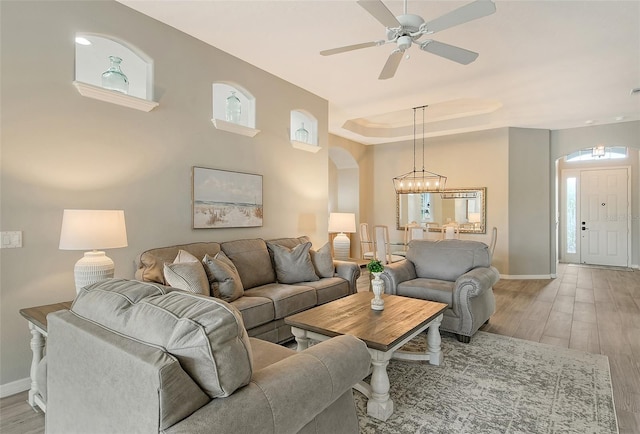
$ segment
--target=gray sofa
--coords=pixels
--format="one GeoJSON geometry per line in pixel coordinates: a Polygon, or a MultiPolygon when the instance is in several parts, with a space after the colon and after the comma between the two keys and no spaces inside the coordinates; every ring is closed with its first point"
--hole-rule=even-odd
{"type": "Polygon", "coordinates": [[[385,292],[388,293],[446,303],[449,307],[445,311],[440,329],[455,333],[459,341],[468,343],[472,335],[486,322],[495,311],[495,300],[492,287],[499,279],[499,272],[491,264],[491,260],[487,245],[480,242],[464,240],[444,240],[436,241],[414,240],[409,243],[405,261],[387,264],[381,277],[385,284],[385,292]]]}
{"type": "Polygon", "coordinates": [[[237,280],[241,280],[241,288],[235,288],[232,296],[225,297],[218,294],[221,285],[206,267],[211,288],[210,295],[220,297],[229,302],[241,312],[245,326],[250,336],[277,343],[281,343],[293,338],[289,326],[284,323],[284,317],[357,292],[356,282],[360,274],[360,269],[355,263],[332,260],[329,243],[317,250],[311,248],[306,256],[301,252],[300,261],[287,261],[288,250],[301,249],[310,245],[308,237],[266,240],[258,238],[220,242],[204,242],[151,249],[140,254],[137,261],[136,279],[168,285],[164,271],[165,265],[173,262],[181,250],[191,253],[199,261],[203,261],[206,255],[213,257],[223,252],[237,270],[237,280]],[[305,273],[299,271],[309,267],[306,257],[312,260],[312,271],[305,273]]]}
{"type": "Polygon", "coordinates": [[[299,353],[276,344],[249,337],[242,323],[242,316],[231,304],[219,299],[177,290],[162,285],[125,280],[111,279],[81,289],[71,308],[48,315],[48,335],[46,365],[46,432],[66,434],[81,433],[235,433],[358,433],[358,421],[351,388],[368,374],[371,359],[365,344],[352,336],[336,337],[299,353]]]}

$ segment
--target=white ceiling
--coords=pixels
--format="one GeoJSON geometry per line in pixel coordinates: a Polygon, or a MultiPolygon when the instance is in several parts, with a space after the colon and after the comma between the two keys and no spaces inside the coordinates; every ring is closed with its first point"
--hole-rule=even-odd
{"type": "MultiPolygon", "coordinates": [[[[386,45],[324,57],[318,54],[321,50],[363,42],[385,39],[385,28],[353,0],[281,0],[235,1],[118,0],[123,4],[176,28],[317,95],[329,101],[329,132],[366,144],[394,142],[412,137],[413,107],[427,105],[427,137],[507,126],[528,128],[559,129],[640,120],[640,93],[631,95],[631,89],[640,87],[640,1],[557,1],[497,1],[495,14],[437,33],[430,38],[481,53],[476,61],[465,66],[422,51],[416,46],[409,48],[410,59],[403,59],[394,78],[382,81],[377,78],[393,46],[386,45]]],[[[470,2],[421,0],[408,2],[408,13],[421,15],[427,22],[470,2]]],[[[396,15],[403,14],[403,1],[384,0],[387,7],[396,15]]]]}

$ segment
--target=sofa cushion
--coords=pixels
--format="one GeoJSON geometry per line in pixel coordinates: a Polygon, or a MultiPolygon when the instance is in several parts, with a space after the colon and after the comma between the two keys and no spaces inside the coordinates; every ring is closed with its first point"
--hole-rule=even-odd
{"type": "Polygon", "coordinates": [[[413,263],[418,277],[450,281],[454,281],[463,274],[477,267],[489,267],[490,259],[487,245],[481,242],[465,240],[442,240],[438,241],[412,240],[409,245],[406,258],[413,263]]]}
{"type": "Polygon", "coordinates": [[[211,295],[222,299],[228,302],[231,302],[241,297],[244,293],[244,289],[238,272],[235,266],[222,251],[212,257],[206,254],[203,260],[204,265],[211,291],[211,295]]]}
{"type": "Polygon", "coordinates": [[[318,277],[322,278],[326,278],[333,277],[335,272],[335,268],[331,252],[331,245],[327,243],[323,246],[317,250],[310,249],[310,256],[316,273],[318,277]]]}
{"type": "Polygon", "coordinates": [[[245,296],[239,298],[230,303],[241,312],[246,329],[249,330],[263,324],[269,323],[275,319],[275,311],[273,303],[270,298],[255,296],[251,296],[251,294],[245,294],[245,296]]]}
{"type": "Polygon", "coordinates": [[[273,283],[265,285],[245,291],[245,296],[255,297],[256,296],[270,299],[274,307],[275,319],[280,319],[298,312],[314,307],[317,303],[316,291],[312,288],[308,286],[273,283]]]}
{"type": "Polygon", "coordinates": [[[141,253],[136,262],[138,268],[135,274],[136,280],[166,284],[163,271],[164,264],[173,262],[179,251],[183,250],[190,253],[200,260],[207,254],[213,256],[220,251],[220,244],[216,242],[200,242],[194,243],[151,249],[141,253]]]}
{"type": "Polygon", "coordinates": [[[237,270],[245,290],[258,286],[276,282],[276,277],[267,246],[265,241],[261,239],[247,239],[224,242],[220,245],[226,255],[233,263],[237,270]]]}
{"type": "Polygon", "coordinates": [[[158,285],[151,285],[141,282],[112,279],[84,287],[73,302],[72,309],[76,314],[121,334],[149,345],[160,347],[177,358],[183,368],[210,398],[229,396],[238,388],[249,383],[252,373],[252,355],[247,333],[243,324],[241,314],[231,305],[219,299],[180,291],[167,292],[158,285]],[[150,295],[140,297],[145,292],[150,295]]]}
{"type": "Polygon", "coordinates": [[[170,264],[164,263],[164,274],[166,282],[172,287],[199,294],[209,295],[209,282],[203,266],[197,258],[184,250],[180,250],[173,263],[170,264]]]}
{"type": "Polygon", "coordinates": [[[277,280],[280,283],[290,284],[302,282],[315,281],[319,279],[315,271],[309,252],[311,246],[310,242],[298,245],[291,249],[271,242],[267,242],[267,246],[273,255],[277,280]]]}
{"type": "Polygon", "coordinates": [[[397,295],[409,297],[444,303],[448,304],[449,309],[453,306],[453,295],[455,284],[455,282],[445,281],[433,279],[419,278],[399,283],[396,292],[397,295]]]}
{"type": "Polygon", "coordinates": [[[326,303],[349,295],[349,282],[340,277],[331,277],[329,278],[323,278],[314,282],[305,282],[304,285],[314,288],[316,290],[317,302],[318,305],[326,303]]]}

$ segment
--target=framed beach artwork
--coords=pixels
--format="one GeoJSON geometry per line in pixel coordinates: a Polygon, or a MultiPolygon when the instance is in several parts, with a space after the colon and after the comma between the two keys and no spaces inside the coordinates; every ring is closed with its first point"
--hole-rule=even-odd
{"type": "Polygon", "coordinates": [[[198,167],[193,167],[192,181],[193,187],[193,229],[220,228],[257,227],[263,226],[263,214],[262,175],[258,175],[238,172],[198,167]]]}

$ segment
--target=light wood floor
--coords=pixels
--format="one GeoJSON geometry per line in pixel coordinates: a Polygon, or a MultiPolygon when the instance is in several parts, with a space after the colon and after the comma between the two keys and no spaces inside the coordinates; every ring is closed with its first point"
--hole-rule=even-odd
{"type": "MultiPolygon", "coordinates": [[[[640,434],[640,271],[623,271],[608,269],[560,264],[557,278],[552,280],[502,280],[494,287],[497,303],[497,310],[489,323],[480,329],[485,331],[553,345],[607,355],[610,363],[615,405],[621,434],[640,434]]],[[[0,432],[4,434],[44,433],[44,416],[32,410],[26,402],[27,396],[25,392],[0,400],[0,432]]],[[[367,290],[369,275],[364,271],[358,282],[358,290],[367,290]]]]}

